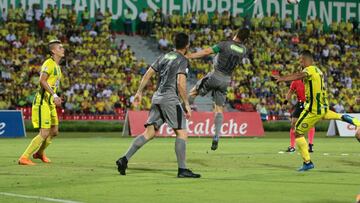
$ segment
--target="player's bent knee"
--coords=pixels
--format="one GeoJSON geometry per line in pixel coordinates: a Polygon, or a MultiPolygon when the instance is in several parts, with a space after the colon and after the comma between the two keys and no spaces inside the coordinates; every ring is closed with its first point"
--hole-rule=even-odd
{"type": "Polygon", "coordinates": [[[187,130],[180,129],[182,130],[174,130],[177,137],[178,138],[182,139],[186,141],[187,141],[188,135],[186,131],[187,130]]]}
{"type": "Polygon", "coordinates": [[[189,96],[194,97],[195,97],[199,94],[198,93],[195,87],[191,90],[190,89],[189,96]]]}
{"type": "Polygon", "coordinates": [[[223,113],[224,109],[224,107],[223,106],[215,105],[214,112],[217,113],[223,113]]]}
{"type": "Polygon", "coordinates": [[[40,129],[40,134],[42,138],[43,136],[43,139],[46,139],[49,135],[50,137],[50,129],[40,129]]]}
{"type": "Polygon", "coordinates": [[[148,140],[152,139],[155,135],[156,133],[156,131],[154,125],[150,125],[149,127],[148,125],[143,133],[144,137],[148,140]]]}

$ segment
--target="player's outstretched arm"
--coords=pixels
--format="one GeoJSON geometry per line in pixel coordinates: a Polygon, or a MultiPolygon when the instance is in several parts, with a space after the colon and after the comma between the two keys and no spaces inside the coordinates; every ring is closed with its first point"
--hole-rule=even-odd
{"type": "Polygon", "coordinates": [[[177,82],[178,92],[182,101],[184,102],[186,117],[188,120],[191,116],[191,110],[188,99],[186,91],[186,75],[184,74],[178,74],[177,82]]]}
{"type": "Polygon", "coordinates": [[[142,78],[141,82],[137,91],[137,93],[142,93],[144,89],[148,83],[148,82],[152,76],[156,73],[155,71],[151,66],[147,71],[142,78]]]}
{"type": "Polygon", "coordinates": [[[290,75],[284,76],[272,75],[272,77],[276,79],[276,82],[284,82],[297,80],[301,80],[306,77],[307,77],[306,73],[302,72],[298,72],[300,73],[295,73],[290,75]]]}
{"type": "Polygon", "coordinates": [[[194,53],[186,54],[186,58],[191,59],[193,59],[202,58],[202,57],[210,55],[214,53],[213,48],[209,47],[209,48],[204,49],[194,53]]]}
{"type": "Polygon", "coordinates": [[[54,97],[54,103],[58,106],[60,106],[62,102],[62,100],[54,91],[49,85],[47,82],[47,80],[49,76],[47,73],[43,72],[42,72],[40,76],[40,84],[43,89],[49,93],[54,97]]]}

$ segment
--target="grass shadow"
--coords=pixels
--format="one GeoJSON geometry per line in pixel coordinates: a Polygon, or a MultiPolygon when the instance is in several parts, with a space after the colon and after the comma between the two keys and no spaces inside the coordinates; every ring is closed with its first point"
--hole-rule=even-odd
{"type": "Polygon", "coordinates": [[[130,167],[132,168],[128,168],[127,171],[131,171],[134,174],[150,173],[154,173],[155,175],[160,173],[164,175],[174,177],[175,174],[176,176],[176,171],[172,169],[167,169],[151,168],[144,168],[134,167],[130,167]]]}
{"type": "Polygon", "coordinates": [[[360,162],[356,161],[352,161],[347,159],[342,159],[337,161],[340,162],[344,164],[345,165],[357,167],[360,167],[360,162]]]}

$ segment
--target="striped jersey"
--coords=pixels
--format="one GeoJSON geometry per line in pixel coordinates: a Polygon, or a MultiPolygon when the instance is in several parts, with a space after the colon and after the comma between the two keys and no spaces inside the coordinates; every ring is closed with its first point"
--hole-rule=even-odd
{"type": "MultiPolygon", "coordinates": [[[[47,82],[52,89],[56,94],[56,92],[59,87],[62,74],[60,66],[51,58],[48,58],[43,64],[41,68],[41,73],[46,73],[48,76],[47,82]]],[[[39,88],[34,99],[33,104],[36,105],[41,105],[45,102],[49,104],[53,104],[53,100],[52,95],[49,94],[39,83],[39,88]]]]}
{"type": "Polygon", "coordinates": [[[306,78],[304,78],[305,91],[306,97],[305,110],[319,115],[327,112],[328,107],[327,94],[324,82],[324,78],[323,74],[319,68],[315,66],[308,66],[302,71],[306,74],[306,78]]]}

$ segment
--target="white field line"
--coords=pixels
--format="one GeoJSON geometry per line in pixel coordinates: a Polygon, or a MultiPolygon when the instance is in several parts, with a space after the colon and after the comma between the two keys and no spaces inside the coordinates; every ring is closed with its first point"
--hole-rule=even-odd
{"type": "Polygon", "coordinates": [[[34,196],[24,195],[12,193],[2,192],[0,192],[0,195],[7,196],[17,197],[21,198],[32,199],[36,199],[48,201],[53,202],[70,203],[80,203],[82,202],[67,200],[63,199],[47,198],[49,197],[34,196]]]}

